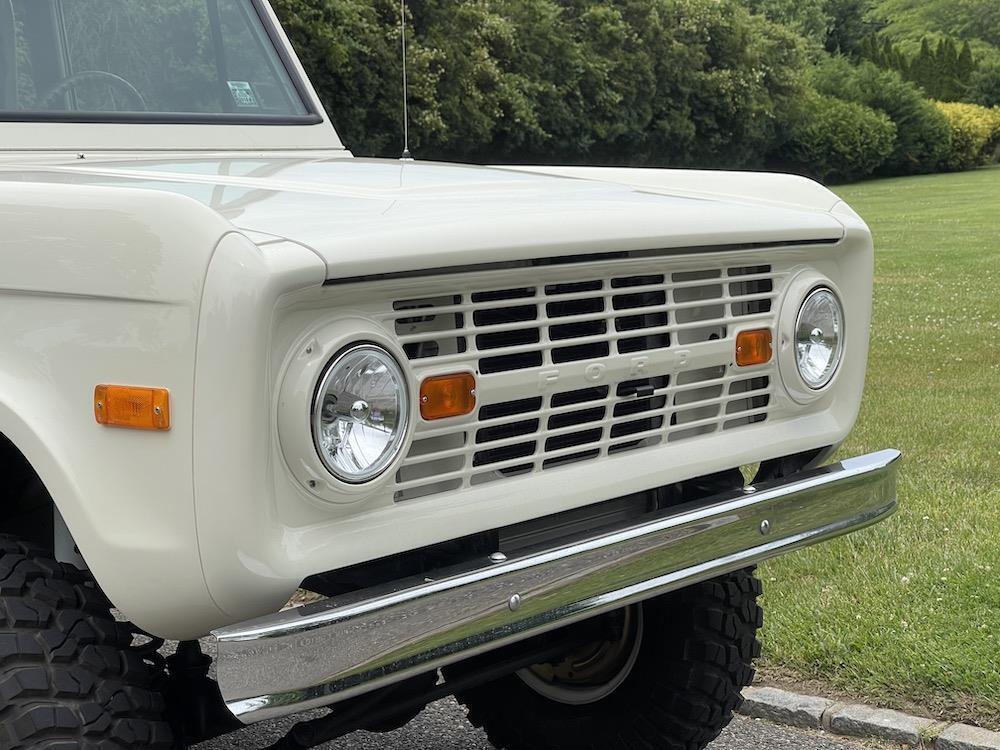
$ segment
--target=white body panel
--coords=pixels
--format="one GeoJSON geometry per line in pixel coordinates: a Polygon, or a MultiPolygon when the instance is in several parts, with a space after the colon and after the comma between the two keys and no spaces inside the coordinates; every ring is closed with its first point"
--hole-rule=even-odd
{"type": "MultiPolygon", "coordinates": [[[[332,159],[169,158],[54,161],[25,155],[5,162],[0,173],[0,211],[4,216],[2,386],[0,429],[27,455],[55,499],[83,554],[113,601],[134,621],[155,633],[183,638],[278,608],[304,577],[338,567],[754,461],[840,442],[856,417],[864,375],[871,282],[871,241],[864,224],[825,190],[788,177],[704,174],[705,192],[736,178],[751,200],[690,198],[698,184],[690,172],[679,174],[682,189],[671,188],[671,171],[656,171],[664,186],[625,187],[637,170],[608,170],[613,185],[475,168],[332,159]],[[665,269],[690,265],[690,248],[826,240],[824,245],[738,251],[739,263],[781,257],[835,279],[849,311],[849,350],[834,389],[793,417],[794,409],[749,440],[737,431],[670,446],[669,468],[640,452],[613,458],[613,478],[602,461],[481,487],[475,495],[395,504],[384,482],[341,504],[316,499],[291,472],[277,436],[278,395],[288,362],[311,332],[346,319],[344,335],[391,334],[368,306],[372,299],[434,292],[443,282],[433,276],[323,286],[324,280],[454,266],[471,267],[460,283],[497,284],[506,271],[474,270],[480,263],[663,248],[665,269]],[[165,435],[101,428],[91,416],[92,387],[102,381],[169,387],[172,393],[174,428],[165,435]],[[789,187],[780,207],[754,201],[756,178],[767,196],[789,187]]],[[[539,278],[564,275],[558,268],[538,271],[539,278]]],[[[732,256],[707,253],[698,264],[732,256]]]]}
{"type": "MultiPolygon", "coordinates": [[[[793,190],[812,184],[797,204],[757,206],[734,199],[707,200],[670,187],[671,172],[652,169],[665,183],[659,192],[591,180],[546,177],[513,170],[366,159],[208,157],[134,160],[87,159],[61,166],[50,164],[19,170],[20,180],[70,181],[107,186],[135,186],[187,195],[205,203],[241,229],[289,238],[314,248],[326,262],[331,279],[469,265],[497,259],[514,260],[569,254],[811,240],[836,240],[843,236],[843,226],[826,211],[837,201],[829,192],[809,181],[784,175],[758,175],[762,195],[780,186],[793,190]],[[801,210],[808,200],[818,200],[823,210],[801,210]]],[[[753,183],[730,173],[705,173],[706,189],[739,178],[752,190],[753,183]]],[[[645,170],[610,170],[612,178],[630,177],[645,170]]]]}
{"type": "MultiPolygon", "coordinates": [[[[861,220],[822,186],[791,176],[658,170],[531,167],[505,169],[355,159],[343,148],[325,112],[316,125],[274,126],[34,123],[0,122],[0,431],[22,452],[43,480],[80,551],[111,600],[136,624],[157,635],[182,639],[278,609],[306,576],[748,463],[838,444],[851,429],[859,407],[866,362],[872,279],[872,238],[861,220]],[[664,271],[773,263],[780,271],[773,322],[784,336],[803,278],[827,278],[840,292],[847,311],[847,351],[836,380],[825,392],[801,400],[786,379],[790,343],[779,338],[779,366],[770,366],[773,417],[758,425],[480,485],[461,479],[462,490],[404,502],[394,501],[395,468],[372,484],[352,489],[320,475],[313,489],[303,480],[314,462],[307,416],[300,411],[331,352],[357,338],[380,341],[406,363],[392,323],[392,300],[643,269],[654,263],[664,271]],[[172,430],[161,434],[100,427],[94,420],[91,397],[98,382],[164,387],[171,392],[172,430]],[[532,262],[573,256],[574,266],[532,262]]],[[[405,366],[419,436],[434,434],[416,413],[418,380],[451,366],[414,360],[405,366]]],[[[726,338],[690,347],[691,366],[729,356],[735,324],[726,338]]],[[[561,383],[580,385],[585,372],[612,373],[622,362],[581,362],[560,369],[561,383]]],[[[652,356],[653,367],[686,367],[671,350],[652,356]]],[[[483,397],[503,395],[509,378],[482,382],[483,397]]],[[[323,112],[313,89],[306,87],[311,108],[323,112]]]]}

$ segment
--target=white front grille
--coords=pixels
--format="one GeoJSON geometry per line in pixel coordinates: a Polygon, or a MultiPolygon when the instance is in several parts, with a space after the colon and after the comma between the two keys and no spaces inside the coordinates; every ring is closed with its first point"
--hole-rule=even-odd
{"type": "Polygon", "coordinates": [[[478,383],[478,409],[471,417],[419,424],[409,452],[396,476],[395,499],[403,501],[552,469],[574,462],[595,460],[766,421],[775,375],[772,364],[738,369],[733,363],[735,333],[747,328],[774,327],[777,298],[786,274],[769,265],[721,265],[673,272],[588,273],[572,266],[561,269],[567,280],[525,283],[523,274],[505,286],[475,287],[445,294],[393,300],[391,312],[385,313],[419,380],[426,374],[463,370],[475,371],[478,383]]]}

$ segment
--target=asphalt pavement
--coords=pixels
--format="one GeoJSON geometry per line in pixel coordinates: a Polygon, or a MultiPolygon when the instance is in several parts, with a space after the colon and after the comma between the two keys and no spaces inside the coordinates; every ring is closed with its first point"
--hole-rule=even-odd
{"type": "MultiPolygon", "coordinates": [[[[452,698],[432,704],[404,728],[387,734],[358,732],[322,746],[322,750],[492,750],[484,734],[469,724],[460,706],[452,698]]],[[[778,727],[767,723],[738,717],[721,737],[711,746],[710,750],[866,750],[864,746],[823,735],[778,727]]],[[[198,745],[196,750],[259,750],[278,740],[296,720],[288,719],[283,721],[265,722],[215,740],[198,745]]]]}

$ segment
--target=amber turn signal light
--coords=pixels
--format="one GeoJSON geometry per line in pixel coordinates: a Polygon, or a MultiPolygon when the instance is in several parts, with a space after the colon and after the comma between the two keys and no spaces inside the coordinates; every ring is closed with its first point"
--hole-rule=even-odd
{"type": "Polygon", "coordinates": [[[168,389],[112,385],[97,385],[94,394],[94,410],[96,421],[104,425],[136,429],[165,431],[170,429],[169,393],[168,389]]]}
{"type": "Polygon", "coordinates": [[[736,364],[741,367],[764,364],[770,361],[772,356],[772,333],[770,329],[756,329],[741,332],[737,335],[736,344],[736,364]]]}
{"type": "Polygon", "coordinates": [[[476,403],[476,379],[471,373],[457,373],[447,375],[431,377],[423,381],[420,388],[420,413],[423,420],[434,420],[465,415],[472,412],[476,403]]]}

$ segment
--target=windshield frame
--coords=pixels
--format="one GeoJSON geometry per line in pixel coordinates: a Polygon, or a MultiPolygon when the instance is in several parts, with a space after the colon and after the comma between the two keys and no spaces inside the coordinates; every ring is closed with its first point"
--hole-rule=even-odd
{"type": "Polygon", "coordinates": [[[265,6],[266,0],[248,0],[258,18],[306,113],[299,115],[277,115],[213,113],[94,112],[29,110],[0,110],[0,122],[25,123],[69,123],[90,124],[233,125],[307,126],[324,123],[324,118],[316,109],[314,97],[306,84],[272,15],[265,6]]]}

